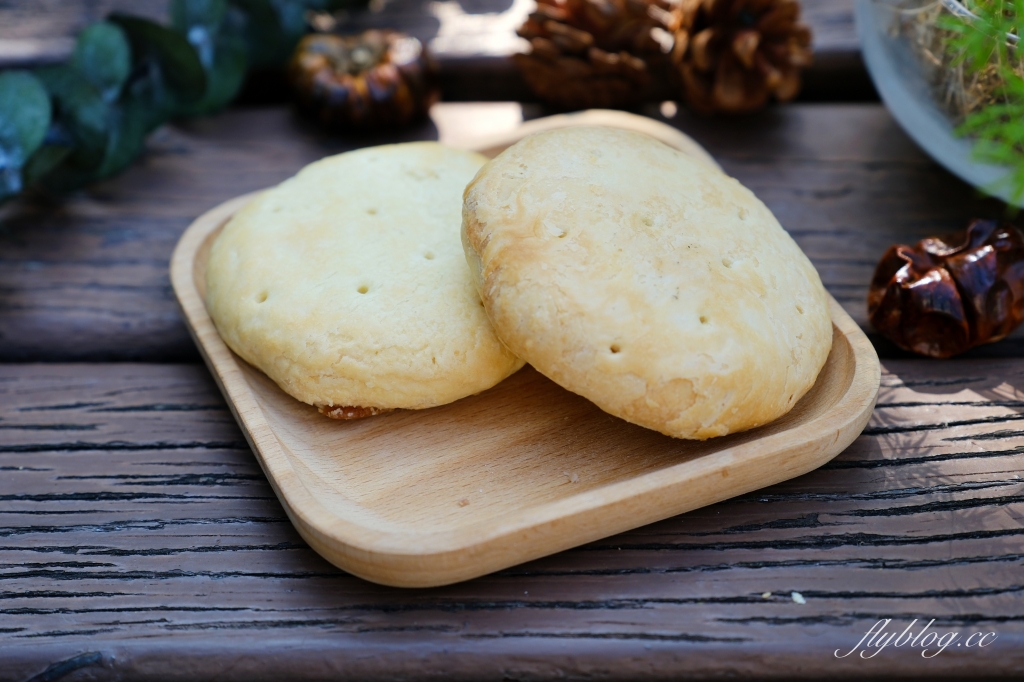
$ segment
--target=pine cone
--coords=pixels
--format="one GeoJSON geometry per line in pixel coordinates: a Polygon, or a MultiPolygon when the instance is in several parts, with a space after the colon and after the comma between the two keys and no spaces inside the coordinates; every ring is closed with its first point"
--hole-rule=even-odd
{"type": "Polygon", "coordinates": [[[544,101],[563,109],[628,106],[642,100],[653,81],[651,72],[667,69],[672,45],[672,0],[538,0],[538,6],[517,33],[531,42],[529,54],[519,54],[514,57],[531,89],[544,101]]]}
{"type": "Polygon", "coordinates": [[[792,99],[800,89],[800,68],[811,62],[811,34],[809,28],[799,22],[800,6],[795,0],[682,0],[682,4],[674,10],[676,34],[672,57],[687,103],[698,112],[749,112],[763,107],[772,96],[780,102],[792,99]]]}

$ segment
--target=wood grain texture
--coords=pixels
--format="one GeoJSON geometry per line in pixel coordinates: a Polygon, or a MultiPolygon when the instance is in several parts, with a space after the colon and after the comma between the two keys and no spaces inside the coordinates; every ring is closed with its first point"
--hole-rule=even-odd
{"type": "Polygon", "coordinates": [[[541,679],[677,679],[683,671],[696,678],[732,676],[784,679],[861,679],[865,677],[1019,679],[1024,672],[1024,569],[1024,370],[1018,361],[979,360],[967,362],[891,361],[886,363],[878,405],[866,432],[823,469],[785,483],[461,585],[412,591],[375,586],[335,569],[305,545],[288,521],[204,367],[193,365],[0,365],[0,679],[23,681],[57,663],[80,667],[74,679],[397,679],[541,679]],[[833,651],[851,649],[870,626],[885,617],[904,627],[914,619],[935,619],[939,632],[997,632],[998,640],[988,649],[951,648],[929,661],[917,651],[887,649],[871,660],[835,659],[833,651]]]}
{"type": "MultiPolygon", "coordinates": [[[[404,139],[443,139],[451,141],[506,131],[540,112],[534,107],[497,103],[444,105],[434,108],[432,121],[397,136],[358,139],[329,136],[305,124],[284,107],[238,109],[203,121],[161,129],[150,141],[146,155],[126,174],[60,200],[29,199],[0,207],[0,360],[104,360],[193,361],[199,358],[176,309],[166,270],[173,246],[188,224],[204,211],[232,197],[278,183],[316,159],[360,146],[404,139]]],[[[978,199],[972,189],[927,158],[879,105],[788,105],[745,118],[704,119],[681,112],[668,120],[702,144],[725,168],[763,199],[814,262],[827,288],[857,322],[865,325],[867,284],[878,259],[889,245],[962,229],[972,217],[1002,217],[1000,203],[978,199]]],[[[1020,331],[1008,340],[973,350],[971,356],[1024,354],[1020,331]]],[[[883,355],[895,353],[890,346],[878,345],[883,355]]],[[[665,120],[655,109],[647,111],[655,118],[665,120]]]]}
{"type": "MultiPolygon", "coordinates": [[[[426,588],[469,579],[779,482],[819,467],[844,449],[864,429],[877,395],[879,370],[875,352],[855,322],[832,300],[833,338],[831,352],[814,386],[787,415],[761,428],[705,442],[680,441],[615,419],[528,368],[488,391],[435,409],[402,411],[344,425],[324,418],[311,406],[296,401],[230,351],[217,332],[205,306],[206,266],[211,246],[225,223],[254,197],[247,194],[220,205],[197,219],[182,236],[171,260],[171,279],[190,331],[280,499],[301,535],[324,557],[347,571],[380,584],[426,588]]],[[[673,128],[642,117],[612,110],[536,119],[503,135],[468,143],[468,147],[492,157],[531,133],[575,125],[606,125],[646,133],[714,166],[704,150],[673,128]]]]}
{"type": "MultiPolygon", "coordinates": [[[[347,33],[372,28],[395,28],[420,38],[438,58],[444,97],[450,100],[532,100],[532,95],[508,56],[524,48],[514,30],[533,7],[533,0],[388,0],[379,12],[350,12],[340,28],[347,33]]],[[[52,63],[65,60],[73,48],[73,38],[83,27],[117,9],[159,20],[166,21],[168,0],[152,0],[142,3],[124,0],[15,0],[0,3],[0,69],[52,63]]],[[[861,60],[853,23],[853,0],[802,0],[804,21],[812,28],[816,62],[807,69],[803,97],[818,100],[850,100],[877,99],[861,60]]],[[[261,84],[250,82],[246,90],[258,90],[261,84]]],[[[287,92],[274,83],[275,92],[287,92]]]]}

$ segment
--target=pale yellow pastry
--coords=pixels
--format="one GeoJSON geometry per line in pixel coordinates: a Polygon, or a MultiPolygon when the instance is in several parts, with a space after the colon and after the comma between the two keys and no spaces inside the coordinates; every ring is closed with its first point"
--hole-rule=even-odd
{"type": "Polygon", "coordinates": [[[483,156],[433,143],[411,143],[370,148],[329,157],[304,168],[298,175],[263,193],[233,217],[213,244],[207,267],[207,308],[226,344],[248,362],[262,370],[291,395],[337,418],[361,417],[395,408],[425,408],[451,402],[495,385],[523,365],[497,339],[487,319],[466,264],[459,237],[461,191],[486,160],[483,156]]]}
{"type": "Polygon", "coordinates": [[[813,384],[829,353],[832,334],[827,295],[813,266],[763,203],[734,179],[645,135],[612,128],[572,127],[537,134],[516,143],[482,168],[465,191],[462,240],[489,316],[499,337],[511,350],[560,385],[593,401],[603,410],[634,423],[680,438],[705,439],[759,426],[786,414],[813,384]]]}

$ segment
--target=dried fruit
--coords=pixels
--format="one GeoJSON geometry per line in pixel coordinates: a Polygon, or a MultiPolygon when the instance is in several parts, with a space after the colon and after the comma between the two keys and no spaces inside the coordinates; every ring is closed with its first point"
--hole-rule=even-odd
{"type": "Polygon", "coordinates": [[[900,347],[927,356],[943,358],[959,354],[975,346],[1005,338],[1024,318],[1024,235],[1014,226],[986,220],[974,220],[965,231],[948,237],[923,239],[914,246],[895,245],[886,252],[877,266],[869,291],[868,310],[871,324],[900,347]]]}
{"type": "Polygon", "coordinates": [[[531,51],[514,57],[531,89],[547,103],[562,109],[627,106],[643,100],[652,84],[668,66],[668,55],[672,46],[670,0],[538,0],[538,7],[518,30],[518,34],[530,41],[531,51]]]}
{"type": "Polygon", "coordinates": [[[301,108],[329,127],[341,130],[357,128],[402,126],[424,116],[439,94],[436,82],[436,68],[419,40],[393,31],[371,31],[356,36],[344,37],[332,34],[311,34],[301,40],[289,64],[289,78],[301,108]]]}
{"type": "Polygon", "coordinates": [[[807,26],[799,22],[800,4],[794,0],[683,0],[675,11],[675,44],[672,55],[685,100],[694,109],[703,113],[721,112],[740,113],[760,109],[773,97],[779,101],[787,101],[796,96],[800,87],[800,69],[811,62],[811,32],[807,26]]]}

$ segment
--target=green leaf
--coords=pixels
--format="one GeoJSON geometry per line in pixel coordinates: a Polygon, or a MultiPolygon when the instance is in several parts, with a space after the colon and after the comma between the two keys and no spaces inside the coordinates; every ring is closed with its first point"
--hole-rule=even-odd
{"type": "Polygon", "coordinates": [[[45,88],[32,74],[22,71],[9,71],[0,74],[0,202],[20,192],[23,186],[22,169],[25,162],[42,143],[50,123],[52,113],[50,99],[45,88]]]}
{"type": "Polygon", "coordinates": [[[47,67],[37,70],[36,74],[44,84],[56,103],[55,117],[73,137],[77,144],[68,162],[82,169],[91,169],[97,167],[103,159],[113,122],[110,115],[110,106],[94,85],[80,76],[79,71],[68,64],[54,67],[47,67]]]}
{"type": "MultiPolygon", "coordinates": [[[[323,8],[331,4],[325,0],[231,0],[232,6],[242,11],[229,14],[226,29],[244,39],[248,47],[249,62],[253,68],[280,68],[287,62],[299,40],[308,30],[304,14],[308,8],[323,8]]],[[[356,2],[348,4],[361,4],[356,2]]]]}
{"type": "Polygon", "coordinates": [[[147,108],[147,102],[129,98],[112,107],[110,113],[112,124],[111,131],[100,163],[91,167],[85,167],[75,164],[71,157],[41,177],[41,184],[54,192],[66,192],[83,186],[92,182],[110,177],[127,168],[144,149],[150,113],[147,108]]]}
{"type": "Polygon", "coordinates": [[[189,43],[186,38],[174,30],[147,20],[116,13],[108,18],[122,28],[128,35],[137,64],[149,57],[159,65],[160,77],[183,103],[190,104],[199,100],[205,93],[207,85],[205,72],[195,50],[189,43]]]}
{"type": "Polygon", "coordinates": [[[43,141],[49,126],[52,112],[50,99],[44,86],[33,74],[23,71],[7,71],[0,74],[0,147],[6,150],[9,155],[16,150],[24,160],[35,151],[43,141]]]}
{"type": "Polygon", "coordinates": [[[279,66],[289,57],[278,14],[270,0],[232,0],[232,4],[241,11],[230,13],[229,31],[245,40],[250,65],[254,68],[270,68],[279,66]]]}
{"type": "Polygon", "coordinates": [[[178,32],[187,35],[190,29],[197,26],[201,26],[214,33],[221,25],[227,12],[228,6],[227,0],[172,0],[170,7],[170,13],[172,25],[178,32]]]}
{"type": "Polygon", "coordinates": [[[214,64],[218,32],[227,12],[227,0],[175,0],[171,6],[172,24],[175,30],[184,35],[196,51],[201,63],[209,74],[214,64]]]}
{"type": "Polygon", "coordinates": [[[309,29],[305,17],[307,6],[312,3],[292,0],[272,0],[276,10],[280,27],[286,43],[288,54],[292,52],[298,42],[309,29]]]}
{"type": "Polygon", "coordinates": [[[148,114],[145,103],[135,100],[129,100],[117,111],[115,117],[118,123],[110,140],[105,158],[96,173],[98,179],[102,179],[116,174],[128,167],[143,150],[149,125],[148,114]]]}
{"type": "Polygon", "coordinates": [[[220,110],[233,100],[243,85],[247,69],[247,52],[244,44],[240,39],[230,36],[221,36],[217,40],[214,50],[213,62],[207,73],[208,88],[203,100],[186,110],[186,115],[206,115],[220,110]]]}
{"type": "Polygon", "coordinates": [[[30,157],[23,170],[24,181],[27,187],[41,182],[45,175],[53,171],[72,154],[73,148],[69,146],[44,144],[30,157]]]}
{"type": "Polygon", "coordinates": [[[246,46],[243,40],[237,36],[220,32],[228,12],[228,0],[173,0],[170,9],[172,24],[177,31],[184,34],[197,53],[207,75],[207,89],[202,100],[184,110],[185,115],[203,115],[219,110],[234,98],[243,83],[248,62],[246,46]]]}
{"type": "Polygon", "coordinates": [[[107,22],[99,22],[88,27],[80,33],[72,59],[73,66],[101,92],[105,101],[113,101],[118,95],[131,70],[131,48],[123,30],[114,24],[107,22]]]}

